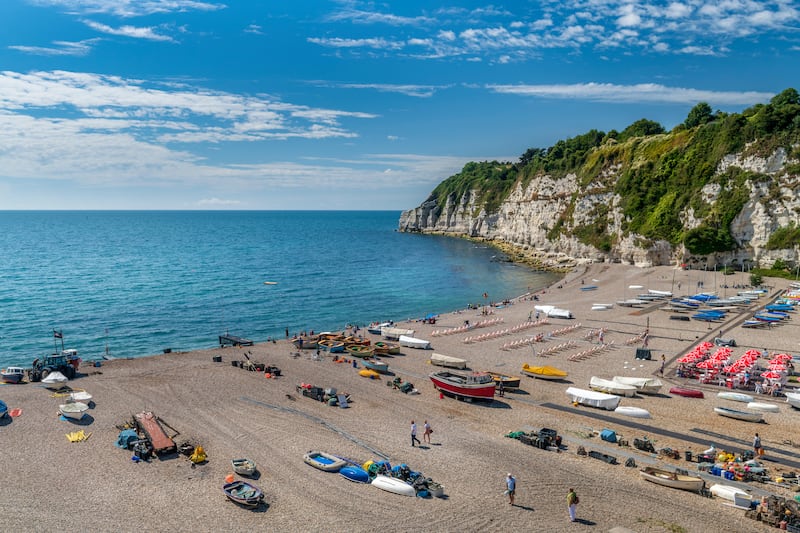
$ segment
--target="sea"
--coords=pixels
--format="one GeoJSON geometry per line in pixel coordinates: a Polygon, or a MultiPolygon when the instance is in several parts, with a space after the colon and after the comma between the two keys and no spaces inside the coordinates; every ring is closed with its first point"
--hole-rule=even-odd
{"type": "Polygon", "coordinates": [[[77,349],[84,362],[108,357],[125,358],[217,347],[219,335],[229,334],[261,342],[305,331],[335,331],[376,321],[417,319],[506,299],[548,286],[559,276],[511,263],[496,249],[460,238],[397,232],[400,211],[0,211],[0,366],[29,366],[35,358],[65,349],[77,349]]]}

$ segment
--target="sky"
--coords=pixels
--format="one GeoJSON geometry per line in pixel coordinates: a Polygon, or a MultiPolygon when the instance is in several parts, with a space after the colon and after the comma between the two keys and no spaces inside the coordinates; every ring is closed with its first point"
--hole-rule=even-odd
{"type": "Polygon", "coordinates": [[[459,171],[467,161],[516,161],[528,148],[543,148],[591,130],[621,130],[638,119],[656,120],[669,130],[682,122],[695,104],[706,101],[715,111],[739,112],[792,87],[800,89],[800,4],[791,0],[635,1],[606,0],[477,2],[362,1],[171,0],[1,0],[0,13],[0,210],[221,210],[406,210],[420,205],[440,182],[459,171]]]}

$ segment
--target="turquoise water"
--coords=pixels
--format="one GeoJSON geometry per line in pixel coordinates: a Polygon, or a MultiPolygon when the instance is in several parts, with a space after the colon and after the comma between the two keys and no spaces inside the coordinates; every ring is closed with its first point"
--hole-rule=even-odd
{"type": "Polygon", "coordinates": [[[337,330],[349,323],[364,324],[377,320],[401,320],[463,308],[470,303],[482,303],[484,291],[496,302],[550,284],[556,276],[499,260],[496,250],[460,239],[396,232],[400,212],[6,212],[0,213],[2,262],[0,268],[0,367],[10,364],[29,365],[34,358],[61,348],[52,331],[62,331],[66,348],[76,348],[84,359],[100,358],[106,351],[114,357],[133,357],[159,353],[164,349],[183,350],[215,347],[218,335],[228,333],[259,341],[305,330],[337,330]]]}

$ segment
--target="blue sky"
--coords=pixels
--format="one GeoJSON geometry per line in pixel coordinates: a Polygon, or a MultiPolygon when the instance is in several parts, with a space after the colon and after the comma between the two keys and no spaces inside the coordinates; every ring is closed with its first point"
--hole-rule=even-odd
{"type": "Polygon", "coordinates": [[[588,0],[496,3],[392,1],[376,3],[355,1],[161,0],[1,0],[0,13],[0,209],[407,209],[419,205],[438,183],[472,160],[515,160],[530,147],[544,147],[592,129],[620,130],[640,118],[654,119],[669,129],[682,122],[693,105],[704,100],[715,110],[738,112],[791,87],[800,89],[800,7],[793,1],[722,0],[717,2],[588,0]]]}

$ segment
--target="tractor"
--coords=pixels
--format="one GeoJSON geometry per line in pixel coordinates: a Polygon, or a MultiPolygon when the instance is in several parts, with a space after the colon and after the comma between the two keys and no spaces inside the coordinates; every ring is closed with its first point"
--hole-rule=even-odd
{"type": "Polygon", "coordinates": [[[73,379],[76,374],[76,370],[74,366],[68,362],[67,357],[62,354],[53,354],[41,359],[34,360],[32,367],[29,371],[29,377],[32,382],[38,382],[52,372],[57,371],[61,373],[69,379],[73,379]]]}

